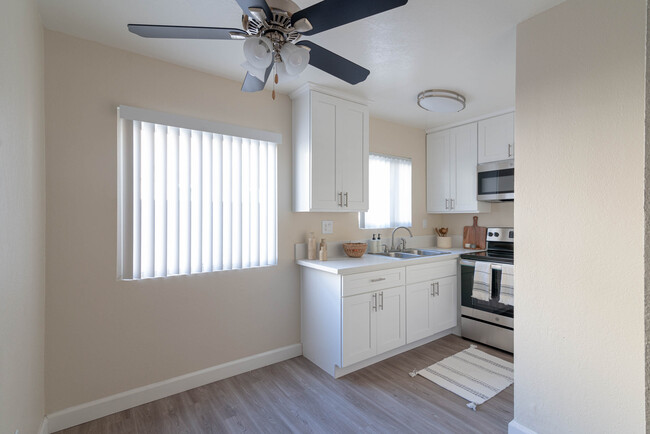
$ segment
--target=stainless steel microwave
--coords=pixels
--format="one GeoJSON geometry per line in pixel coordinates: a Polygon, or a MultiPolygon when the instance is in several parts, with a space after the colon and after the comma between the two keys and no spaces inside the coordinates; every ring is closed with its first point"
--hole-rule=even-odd
{"type": "Polygon", "coordinates": [[[477,179],[478,184],[477,197],[478,201],[497,202],[510,201],[514,200],[514,160],[505,160],[495,162],[480,164],[477,167],[478,174],[477,179]]]}

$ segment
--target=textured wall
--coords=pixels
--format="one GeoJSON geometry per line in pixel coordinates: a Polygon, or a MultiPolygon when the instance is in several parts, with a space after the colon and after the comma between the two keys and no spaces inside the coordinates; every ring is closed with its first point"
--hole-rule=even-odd
{"type": "Polygon", "coordinates": [[[17,428],[22,433],[36,433],[44,416],[44,379],[45,230],[43,103],[43,32],[35,2],[31,0],[7,0],[2,3],[0,18],[0,52],[2,56],[0,63],[0,433],[13,433],[17,428]]]}
{"type": "Polygon", "coordinates": [[[516,130],[517,154],[515,223],[518,233],[516,259],[517,315],[515,319],[515,421],[539,433],[572,432],[645,432],[644,357],[644,155],[646,2],[642,0],[611,1],[601,0],[570,0],[519,25],[517,41],[516,130]]]}
{"type": "MultiPolygon", "coordinates": [[[[238,83],[50,31],[46,35],[46,62],[47,220],[47,263],[46,408],[48,413],[165,379],[298,342],[300,338],[299,273],[293,261],[293,243],[303,242],[308,231],[320,232],[320,220],[334,220],[335,234],[329,237],[334,240],[367,238],[372,231],[359,230],[357,213],[291,213],[291,100],[282,94],[274,103],[269,92],[242,94],[238,83]],[[278,147],[279,263],[277,267],[130,282],[116,281],[116,110],[120,103],[279,132],[285,141],[278,147]]],[[[370,149],[375,151],[413,158],[414,234],[430,234],[440,217],[426,215],[425,190],[425,136],[422,130],[370,119],[370,149]],[[422,219],[428,220],[428,229],[422,229],[422,219]]]]}

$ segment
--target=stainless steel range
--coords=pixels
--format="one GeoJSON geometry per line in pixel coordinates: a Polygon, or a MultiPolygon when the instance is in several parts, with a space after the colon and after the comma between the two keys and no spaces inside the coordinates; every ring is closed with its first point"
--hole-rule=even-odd
{"type": "Polygon", "coordinates": [[[488,228],[487,237],[487,251],[475,253],[462,254],[460,262],[461,268],[461,333],[463,337],[507,351],[513,352],[513,332],[514,306],[503,304],[499,302],[501,288],[502,266],[506,264],[514,264],[514,228],[488,228]],[[472,297],[474,282],[475,265],[477,261],[491,263],[491,292],[489,301],[480,300],[472,297]]]}

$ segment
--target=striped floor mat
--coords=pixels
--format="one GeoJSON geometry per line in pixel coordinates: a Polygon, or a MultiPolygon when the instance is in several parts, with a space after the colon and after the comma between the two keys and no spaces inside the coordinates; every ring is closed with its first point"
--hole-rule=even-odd
{"type": "Polygon", "coordinates": [[[474,344],[471,347],[419,371],[413,372],[411,376],[420,375],[450,391],[470,401],[468,407],[475,409],[477,405],[481,404],[494,396],[513,383],[514,365],[497,357],[492,356],[478,349],[474,344]]]}

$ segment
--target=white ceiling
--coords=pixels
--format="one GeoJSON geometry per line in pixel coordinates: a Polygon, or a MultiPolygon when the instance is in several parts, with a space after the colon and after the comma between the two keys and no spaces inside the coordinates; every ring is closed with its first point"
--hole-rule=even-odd
{"type": "MultiPolygon", "coordinates": [[[[370,70],[367,81],[353,86],[310,66],[298,79],[276,88],[283,93],[288,93],[308,81],[343,91],[370,100],[370,115],[421,128],[429,128],[456,122],[514,107],[516,25],[564,0],[410,0],[405,6],[306,38],[370,70]],[[428,113],[416,105],[418,92],[432,88],[442,88],[456,91],[466,96],[468,106],[462,112],[451,114],[428,113]]],[[[127,31],[127,23],[163,24],[241,28],[241,10],[234,0],[39,0],[40,11],[46,28],[160,59],[238,81],[244,79],[242,41],[144,39],[127,31]]],[[[293,0],[302,8],[312,5],[319,0],[293,0]]]]}

